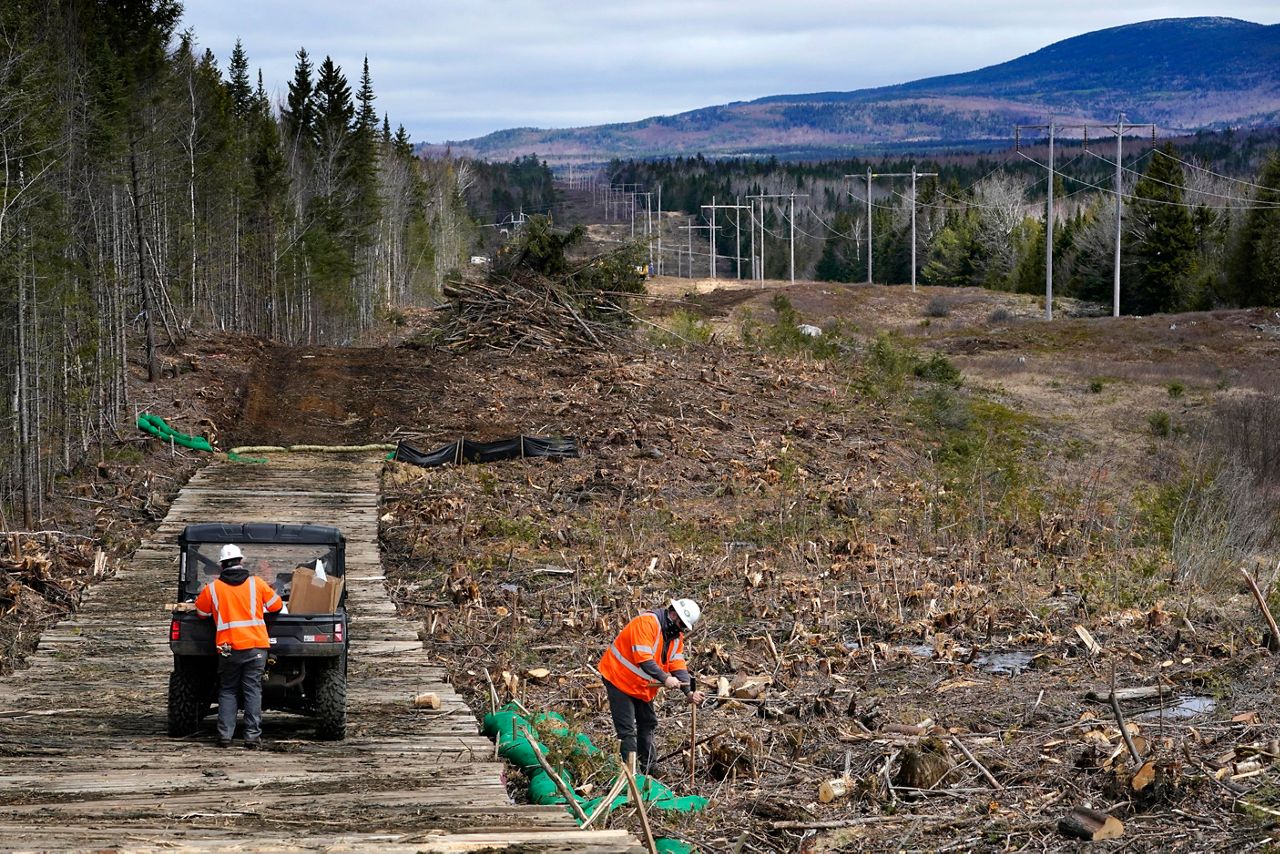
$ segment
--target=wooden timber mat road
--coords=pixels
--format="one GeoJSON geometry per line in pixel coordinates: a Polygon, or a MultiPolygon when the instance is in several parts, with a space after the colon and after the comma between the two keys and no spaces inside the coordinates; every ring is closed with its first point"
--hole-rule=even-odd
{"type": "Polygon", "coordinates": [[[644,849],[625,831],[580,831],[561,807],[515,806],[508,798],[492,743],[479,734],[474,716],[424,649],[413,622],[399,618],[386,592],[378,547],[378,459],[291,454],[273,456],[265,466],[215,462],[198,472],[176,499],[162,525],[116,576],[95,586],[74,617],[46,631],[27,668],[0,681],[0,850],[449,851],[621,852],[644,849]],[[176,596],[176,535],[189,522],[308,522],[338,525],[348,538],[347,575],[350,633],[347,740],[316,742],[308,718],[268,711],[264,723],[265,750],[218,749],[212,715],[194,737],[173,740],[166,735],[167,680],[171,665],[164,606],[176,596]],[[412,708],[415,693],[435,691],[443,702],[439,712],[412,708]]]}

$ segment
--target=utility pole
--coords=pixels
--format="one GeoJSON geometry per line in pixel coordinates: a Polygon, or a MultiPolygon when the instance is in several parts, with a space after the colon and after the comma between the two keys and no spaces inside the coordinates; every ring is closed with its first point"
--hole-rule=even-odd
{"type": "Polygon", "coordinates": [[[709,255],[710,277],[713,281],[716,277],[716,263],[715,232],[716,228],[715,223],[716,199],[714,195],[711,207],[709,234],[709,255]]]}
{"type": "Polygon", "coordinates": [[[790,265],[792,282],[794,282],[794,198],[807,198],[808,194],[791,194],[760,194],[747,197],[750,199],[759,199],[761,203],[761,222],[760,273],[759,278],[762,282],[765,277],[765,244],[764,199],[790,199],[792,210],[791,224],[792,228],[791,237],[791,258],[790,265]]]}
{"type": "Polygon", "coordinates": [[[735,241],[736,269],[738,281],[742,279],[740,220],[740,213],[742,206],[740,205],[741,197],[735,197],[735,241]]]}
{"type": "MultiPolygon", "coordinates": [[[[688,234],[687,252],[689,257],[689,277],[693,278],[693,245],[692,238],[694,230],[708,229],[712,234],[715,226],[707,225],[693,225],[693,217],[690,217],[686,226],[681,226],[679,230],[686,230],[688,234]]],[[[711,261],[714,266],[714,253],[711,261]]]]}
{"type": "Polygon", "coordinates": [[[937,177],[938,173],[934,172],[918,173],[913,163],[911,174],[912,185],[911,198],[911,281],[912,291],[916,292],[917,254],[917,239],[916,220],[917,198],[916,182],[918,177],[937,177]]]}
{"type": "Polygon", "coordinates": [[[657,189],[657,275],[662,275],[663,268],[662,245],[662,186],[660,182],[657,189]]]}
{"type": "Polygon", "coordinates": [[[739,211],[746,207],[740,204],[740,198],[733,204],[720,205],[716,203],[715,196],[711,205],[701,205],[702,208],[711,210],[711,220],[714,228],[715,212],[718,209],[735,211],[735,228],[737,239],[736,257],[737,269],[737,277],[741,279],[741,260],[740,251],[741,247],[740,234],[740,216],[739,211]]]}
{"type": "Polygon", "coordinates": [[[1048,158],[1049,168],[1047,202],[1046,231],[1046,294],[1045,303],[1046,319],[1051,321],[1053,317],[1052,299],[1053,289],[1053,262],[1054,206],[1055,163],[1054,156],[1054,125],[1051,118],[1048,128],[1049,132],[1049,154],[1048,158]]]}
{"type": "Polygon", "coordinates": [[[1124,128],[1124,112],[1119,112],[1116,127],[1116,149],[1115,182],[1114,190],[1116,198],[1116,238],[1114,256],[1113,308],[1113,317],[1120,317],[1121,267],[1122,211],[1122,144],[1124,128]]]}
{"type": "Polygon", "coordinates": [[[1054,209],[1054,185],[1055,181],[1054,156],[1055,131],[1066,127],[1056,125],[1052,120],[1046,125],[1015,125],[1015,149],[1020,148],[1020,133],[1024,129],[1048,130],[1049,144],[1048,169],[1048,188],[1045,232],[1046,238],[1046,268],[1045,313],[1046,320],[1053,320],[1052,300],[1054,209]]]}
{"type": "MultiPolygon", "coordinates": [[[[1156,126],[1150,123],[1136,124],[1126,124],[1124,113],[1120,112],[1115,126],[1100,126],[1100,129],[1112,132],[1116,137],[1116,155],[1114,185],[1114,192],[1116,199],[1116,233],[1114,251],[1113,294],[1113,317],[1120,317],[1122,227],[1123,197],[1122,159],[1123,153],[1122,142],[1126,130],[1149,129],[1154,141],[1156,126]]],[[[1090,128],[1086,125],[1085,130],[1087,140],[1087,133],[1090,128]]]]}
{"type": "Polygon", "coordinates": [[[794,285],[795,281],[795,224],[794,207],[795,195],[793,192],[790,197],[790,211],[789,215],[790,227],[790,283],[794,285]]]}
{"type": "MultiPolygon", "coordinates": [[[[873,284],[872,219],[872,180],[876,178],[887,178],[910,177],[912,181],[912,200],[911,221],[912,225],[911,280],[914,292],[916,283],[915,266],[916,262],[915,237],[915,189],[917,177],[936,177],[938,173],[923,173],[917,172],[914,165],[911,172],[897,173],[874,173],[869,166],[866,175],[866,208],[868,255],[867,264],[867,284],[873,284]]],[[[845,175],[846,180],[862,176],[845,175]]]]}
{"type": "Polygon", "coordinates": [[[868,252],[867,267],[867,285],[873,284],[873,268],[872,215],[872,184],[873,174],[871,168],[868,166],[866,178],[867,229],[868,252]]]}
{"type": "Polygon", "coordinates": [[[1102,130],[1116,135],[1116,155],[1114,185],[1114,193],[1116,197],[1116,231],[1114,253],[1113,286],[1113,318],[1120,315],[1123,190],[1122,175],[1122,141],[1126,131],[1149,129],[1154,142],[1156,127],[1153,123],[1134,124],[1125,122],[1124,114],[1120,113],[1115,125],[1062,125],[1051,122],[1047,125],[1015,125],[1015,147],[1020,149],[1020,134],[1023,129],[1047,129],[1049,133],[1049,172],[1048,205],[1046,225],[1046,319],[1052,319],[1052,264],[1054,197],[1054,179],[1056,175],[1054,167],[1055,132],[1065,130],[1082,130],[1086,149],[1088,145],[1088,134],[1090,130],[1102,130]]]}

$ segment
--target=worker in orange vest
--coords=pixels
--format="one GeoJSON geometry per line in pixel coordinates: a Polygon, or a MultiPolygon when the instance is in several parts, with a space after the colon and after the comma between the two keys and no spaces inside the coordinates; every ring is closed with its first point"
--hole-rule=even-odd
{"type": "Polygon", "coordinates": [[[705,698],[703,691],[695,690],[687,667],[683,633],[692,629],[700,617],[700,607],[692,599],[673,599],[667,607],[643,612],[628,623],[603,655],[598,665],[606,690],[612,717],[624,760],[633,754],[637,757],[641,773],[650,774],[657,772],[655,740],[657,720],[653,703],[660,687],[682,690],[690,703],[701,705],[705,698]]]}
{"type": "Polygon", "coordinates": [[[242,564],[242,550],[234,544],[227,544],[220,549],[220,576],[202,589],[196,598],[195,609],[200,616],[214,619],[216,626],[215,643],[219,651],[218,746],[225,748],[231,745],[235,727],[239,694],[244,696],[244,748],[252,750],[261,745],[262,683],[270,641],[264,617],[265,612],[279,612],[285,607],[281,597],[263,580],[251,575],[242,564]]]}

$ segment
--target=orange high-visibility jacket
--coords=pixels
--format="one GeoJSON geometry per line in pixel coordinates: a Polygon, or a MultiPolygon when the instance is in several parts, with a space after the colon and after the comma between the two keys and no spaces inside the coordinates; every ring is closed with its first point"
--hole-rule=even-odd
{"type": "Polygon", "coordinates": [[[283,606],[282,600],[269,585],[254,576],[250,576],[243,584],[231,585],[217,578],[201,590],[195,602],[196,611],[203,617],[214,617],[216,625],[216,645],[228,644],[235,650],[269,648],[270,643],[263,612],[278,612],[283,606]]]}
{"type": "Polygon", "coordinates": [[[601,658],[597,668],[602,676],[619,689],[630,696],[650,702],[656,697],[660,683],[656,682],[638,665],[642,662],[653,659],[666,674],[687,669],[683,648],[683,635],[679,635],[663,650],[661,627],[658,616],[653,611],[646,611],[633,619],[626,625],[601,658]]]}

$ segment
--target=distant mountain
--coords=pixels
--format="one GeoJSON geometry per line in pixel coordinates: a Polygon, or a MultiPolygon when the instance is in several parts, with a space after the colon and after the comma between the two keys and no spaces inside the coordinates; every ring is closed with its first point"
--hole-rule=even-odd
{"type": "Polygon", "coordinates": [[[518,128],[441,146],[423,145],[424,152],[451,151],[494,161],[535,153],[554,163],[683,154],[803,156],[808,153],[843,153],[907,146],[915,150],[1010,138],[1014,123],[1043,123],[1051,113],[1059,120],[1113,121],[1121,109],[1132,122],[1156,122],[1162,133],[1280,125],[1280,25],[1263,25],[1230,18],[1203,17],[1156,20],[1097,31],[1061,41],[1023,57],[970,72],[929,78],[899,85],[852,91],[773,96],[634,122],[565,129],[518,128]]]}

